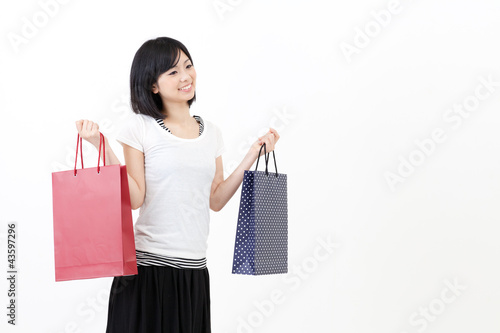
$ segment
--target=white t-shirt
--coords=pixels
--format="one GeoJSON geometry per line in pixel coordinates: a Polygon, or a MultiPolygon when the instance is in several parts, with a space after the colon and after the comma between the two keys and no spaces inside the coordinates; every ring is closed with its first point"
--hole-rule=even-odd
{"type": "Polygon", "coordinates": [[[226,151],[220,129],[210,121],[203,119],[204,127],[201,135],[193,139],[180,138],[162,128],[153,117],[134,113],[119,131],[116,140],[139,150],[144,153],[146,193],[144,202],[139,211],[139,215],[135,225],[135,239],[136,249],[161,255],[192,259],[205,258],[206,254],[210,218],[209,205],[210,192],[216,169],[216,158],[226,151]]]}

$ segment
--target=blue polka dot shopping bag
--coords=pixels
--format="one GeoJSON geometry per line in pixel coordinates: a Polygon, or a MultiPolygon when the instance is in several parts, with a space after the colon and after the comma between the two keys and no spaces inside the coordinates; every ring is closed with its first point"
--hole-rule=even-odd
{"type": "Polygon", "coordinates": [[[275,167],[275,173],[268,172],[268,166],[269,154],[267,154],[263,143],[259,152],[255,171],[245,170],[242,187],[234,251],[232,274],[258,275],[288,273],[288,223],[287,200],[287,174],[277,173],[276,160],[272,150],[275,167]],[[266,167],[265,171],[257,171],[259,161],[262,148],[264,148],[264,152],[266,167]]]}

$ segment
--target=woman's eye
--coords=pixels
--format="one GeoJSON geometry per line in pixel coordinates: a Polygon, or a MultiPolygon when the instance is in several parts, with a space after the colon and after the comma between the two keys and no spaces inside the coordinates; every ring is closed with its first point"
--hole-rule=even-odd
{"type": "MultiPolygon", "coordinates": [[[[177,73],[177,71],[174,71],[168,74],[171,75],[175,73],[177,73]]],[[[193,66],[192,64],[191,64],[186,67],[189,68],[193,66]]]]}

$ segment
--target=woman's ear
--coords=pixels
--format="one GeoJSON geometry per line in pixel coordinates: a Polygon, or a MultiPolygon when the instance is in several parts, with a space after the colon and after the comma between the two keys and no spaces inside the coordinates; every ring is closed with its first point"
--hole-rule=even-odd
{"type": "Polygon", "coordinates": [[[156,84],[155,82],[152,86],[152,91],[155,95],[156,94],[158,93],[158,89],[156,84]]]}

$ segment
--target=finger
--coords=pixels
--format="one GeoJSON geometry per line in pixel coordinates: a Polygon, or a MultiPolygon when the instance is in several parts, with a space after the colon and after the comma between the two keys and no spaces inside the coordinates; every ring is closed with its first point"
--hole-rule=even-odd
{"type": "Polygon", "coordinates": [[[275,139],[275,137],[273,133],[272,132],[269,136],[269,141],[270,141],[272,145],[274,145],[275,139]]]}
{"type": "Polygon", "coordinates": [[[269,137],[265,140],[266,146],[266,150],[269,152],[272,146],[272,143],[269,137]]]}
{"type": "Polygon", "coordinates": [[[89,132],[90,130],[91,132],[93,123],[92,121],[88,121],[87,124],[86,128],[89,132]]]}
{"type": "Polygon", "coordinates": [[[274,129],[271,128],[270,131],[273,133],[275,137],[279,138],[279,136],[278,132],[274,129]]]}
{"type": "Polygon", "coordinates": [[[75,122],[76,124],[77,131],[80,132],[83,124],[83,120],[79,120],[75,122]]]}

